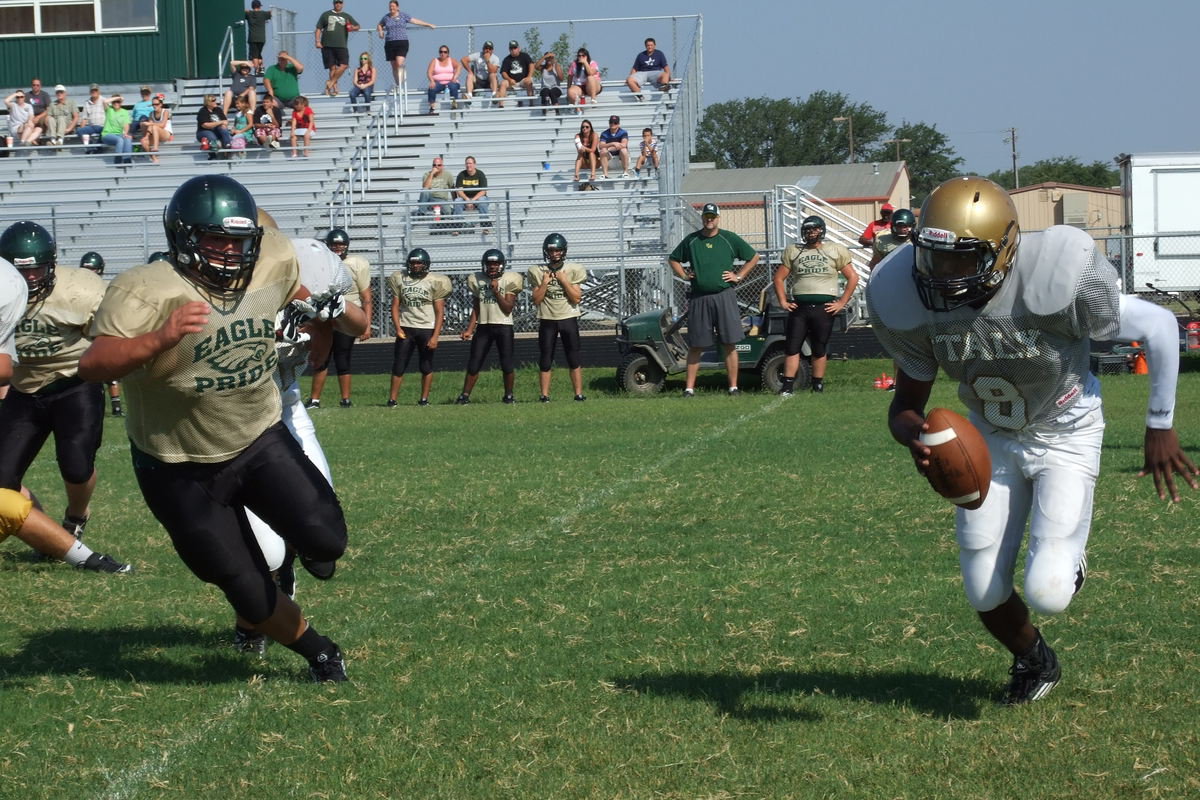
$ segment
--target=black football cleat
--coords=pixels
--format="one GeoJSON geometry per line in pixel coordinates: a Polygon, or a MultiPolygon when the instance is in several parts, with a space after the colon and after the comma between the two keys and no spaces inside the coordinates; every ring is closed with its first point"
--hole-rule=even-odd
{"type": "Polygon", "coordinates": [[[61,526],[77,539],[81,541],[89,518],[77,518],[65,513],[61,526]]]}
{"type": "Polygon", "coordinates": [[[465,405],[470,404],[470,399],[469,395],[465,394],[460,394],[454,401],[456,405],[465,405]]]}
{"type": "Polygon", "coordinates": [[[1075,584],[1073,595],[1078,593],[1082,588],[1086,580],[1088,567],[1086,553],[1082,554],[1077,568],[1075,584]]]}
{"type": "Polygon", "coordinates": [[[112,574],[125,574],[132,573],[133,569],[131,565],[118,562],[107,555],[93,552],[84,563],[79,564],[77,568],[96,572],[112,574]]]}
{"type": "Polygon", "coordinates": [[[265,635],[235,627],[235,635],[233,645],[234,651],[250,655],[264,656],[267,648],[268,640],[265,635]]]}
{"type": "Polygon", "coordinates": [[[336,561],[325,561],[311,560],[300,554],[299,558],[301,565],[314,577],[320,580],[328,580],[333,577],[336,569],[336,561]]]}
{"type": "Polygon", "coordinates": [[[309,662],[309,671],[312,681],[316,683],[333,682],[344,682],[348,680],[343,657],[339,649],[335,648],[332,652],[323,652],[309,662]]]}
{"type": "Polygon", "coordinates": [[[1061,669],[1055,653],[1040,635],[1037,642],[1027,653],[1015,657],[1010,672],[1012,676],[1003,704],[1008,705],[1017,705],[1029,703],[1045,697],[1059,682],[1061,675],[1061,669]]]}
{"type": "Polygon", "coordinates": [[[502,398],[502,403],[507,404],[512,404],[516,403],[515,398],[512,394],[505,394],[502,398]]]}

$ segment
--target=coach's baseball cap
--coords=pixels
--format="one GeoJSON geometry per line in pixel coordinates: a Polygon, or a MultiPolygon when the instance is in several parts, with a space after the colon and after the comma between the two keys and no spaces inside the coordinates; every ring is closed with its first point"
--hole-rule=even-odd
{"type": "Polygon", "coordinates": [[[509,49],[515,48],[519,48],[520,47],[519,43],[515,40],[511,40],[508,45],[509,49]]]}
{"type": "Polygon", "coordinates": [[[720,211],[718,205],[714,203],[706,203],[702,209],[701,216],[720,216],[720,211]]]}

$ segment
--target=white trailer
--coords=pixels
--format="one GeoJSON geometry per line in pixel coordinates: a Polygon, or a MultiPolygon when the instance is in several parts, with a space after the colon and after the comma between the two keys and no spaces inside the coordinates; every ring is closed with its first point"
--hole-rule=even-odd
{"type": "Polygon", "coordinates": [[[1162,291],[1200,291],[1200,152],[1174,152],[1118,156],[1124,205],[1123,254],[1122,263],[1127,291],[1146,292],[1148,283],[1162,291]]]}

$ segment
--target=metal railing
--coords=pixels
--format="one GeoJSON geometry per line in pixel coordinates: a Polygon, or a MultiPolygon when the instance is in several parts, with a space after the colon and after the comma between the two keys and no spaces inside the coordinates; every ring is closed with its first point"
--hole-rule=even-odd
{"type": "Polygon", "coordinates": [[[240,20],[227,27],[219,50],[217,59],[218,63],[216,76],[220,78],[228,74],[228,68],[235,55],[235,43],[240,41],[245,46],[246,26],[245,20],[240,20]],[[234,28],[242,28],[240,37],[235,35],[234,28]]]}

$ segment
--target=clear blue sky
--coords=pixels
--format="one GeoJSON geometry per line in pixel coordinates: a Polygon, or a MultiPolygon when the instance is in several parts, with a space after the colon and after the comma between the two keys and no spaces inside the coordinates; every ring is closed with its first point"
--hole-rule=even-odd
{"type": "MultiPolygon", "coordinates": [[[[402,11],[438,25],[478,24],[481,37],[495,39],[500,56],[509,38],[523,39],[524,26],[489,24],[516,21],[631,15],[703,14],[705,104],[753,96],[802,97],[816,90],[838,91],[885,112],[893,125],[903,121],[932,123],[947,135],[970,171],[984,173],[1011,166],[1007,129],[1017,127],[1019,162],[1025,164],[1061,154],[1109,162],[1117,153],[1200,149],[1200,105],[1194,83],[1196,40],[1197,7],[1189,0],[1145,0],[1136,4],[1111,0],[1019,0],[997,3],[978,0],[922,0],[808,4],[743,0],[578,5],[537,0],[511,4],[465,0],[449,3],[401,2],[402,11]]],[[[585,42],[611,78],[625,75],[644,35],[653,35],[672,60],[670,22],[576,25],[572,47],[585,42]]],[[[422,73],[437,44],[446,41],[456,56],[462,55],[465,32],[416,30],[409,62],[422,73]]],[[[333,5],[325,0],[282,0],[281,4],[298,12],[297,28],[311,32],[320,13],[333,5]]],[[[345,8],[367,29],[387,11],[387,0],[346,0],[345,8]]],[[[544,25],[543,40],[552,41],[566,26],[544,25]]],[[[360,33],[350,47],[366,46],[360,33]]],[[[319,59],[307,65],[320,70],[319,59]]]]}

